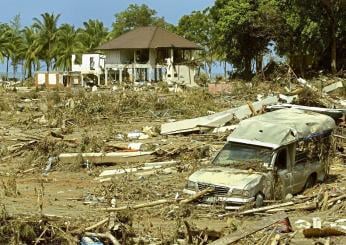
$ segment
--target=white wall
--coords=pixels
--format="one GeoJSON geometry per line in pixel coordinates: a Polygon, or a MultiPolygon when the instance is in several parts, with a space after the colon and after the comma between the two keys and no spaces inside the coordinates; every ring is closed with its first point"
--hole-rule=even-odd
{"type": "Polygon", "coordinates": [[[44,85],[45,83],[45,75],[46,77],[45,73],[38,73],[37,75],[37,79],[38,85],[44,85]]]}
{"type": "Polygon", "coordinates": [[[83,54],[82,57],[82,62],[81,64],[77,64],[75,63],[76,57],[76,55],[72,55],[72,71],[81,72],[83,73],[84,72],[94,71],[98,73],[101,73],[105,66],[105,57],[104,55],[96,54],[83,54]],[[94,63],[93,67],[91,67],[91,59],[93,59],[93,63],[94,63]]]}

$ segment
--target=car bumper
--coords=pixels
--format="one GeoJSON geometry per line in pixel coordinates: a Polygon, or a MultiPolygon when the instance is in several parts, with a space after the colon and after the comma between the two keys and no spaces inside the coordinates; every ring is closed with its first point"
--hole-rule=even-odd
{"type": "MultiPolygon", "coordinates": [[[[225,203],[241,205],[249,203],[254,201],[256,199],[253,197],[248,198],[244,197],[232,197],[214,196],[207,196],[202,199],[203,202],[210,203],[222,202],[225,203]]],[[[190,195],[193,195],[197,193],[198,192],[187,189],[184,189],[183,192],[190,195]]]]}

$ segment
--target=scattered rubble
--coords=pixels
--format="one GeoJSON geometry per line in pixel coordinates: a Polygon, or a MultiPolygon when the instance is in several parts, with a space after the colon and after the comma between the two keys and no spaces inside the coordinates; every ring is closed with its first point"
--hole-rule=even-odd
{"type": "Polygon", "coordinates": [[[120,85],[113,92],[100,88],[91,93],[80,90],[66,91],[62,90],[38,91],[18,87],[16,93],[9,88],[0,88],[0,199],[0,243],[53,244],[254,244],[297,244],[302,241],[318,241],[342,244],[346,242],[345,199],[345,139],[344,108],[344,80],[320,77],[315,80],[292,80],[290,85],[279,80],[256,84],[244,84],[238,81],[227,82],[227,91],[211,94],[202,88],[190,89],[175,88],[175,93],[168,92],[167,88],[158,86],[141,86],[134,90],[132,85],[127,87],[120,85]],[[229,134],[238,128],[242,121],[253,116],[288,107],[321,113],[337,118],[338,129],[334,133],[330,157],[330,170],[325,181],[294,195],[286,195],[286,200],[264,199],[262,207],[257,207],[254,201],[237,210],[230,210],[221,204],[214,203],[204,204],[203,199],[212,196],[214,189],[209,186],[191,196],[183,193],[188,177],[197,170],[206,167],[225,143],[229,134]]]}

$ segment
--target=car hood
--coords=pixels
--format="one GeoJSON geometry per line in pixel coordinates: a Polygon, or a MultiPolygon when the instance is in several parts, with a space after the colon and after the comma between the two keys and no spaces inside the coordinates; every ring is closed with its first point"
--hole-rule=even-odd
{"type": "Polygon", "coordinates": [[[215,185],[231,187],[229,188],[234,189],[238,189],[245,190],[250,189],[258,184],[261,180],[265,173],[261,173],[247,170],[243,170],[235,169],[227,167],[214,167],[212,168],[207,168],[199,170],[192,174],[189,178],[190,181],[215,185]]]}

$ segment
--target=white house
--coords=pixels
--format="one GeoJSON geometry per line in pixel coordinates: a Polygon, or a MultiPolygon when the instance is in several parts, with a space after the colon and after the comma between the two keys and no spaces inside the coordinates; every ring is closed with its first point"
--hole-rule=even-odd
{"type": "Polygon", "coordinates": [[[161,80],[173,83],[182,84],[188,86],[196,86],[194,79],[196,67],[193,60],[195,51],[201,49],[198,45],[175,34],[158,27],[141,27],[129,32],[102,45],[96,49],[104,53],[106,57],[105,64],[105,85],[108,85],[110,81],[115,81],[122,82],[123,80],[132,81],[156,81],[161,80]]]}
{"type": "Polygon", "coordinates": [[[80,73],[82,86],[83,84],[84,86],[84,81],[86,76],[94,76],[97,80],[97,84],[100,85],[101,83],[101,77],[104,73],[105,65],[105,59],[106,59],[105,55],[94,53],[96,54],[83,54],[80,58],[75,55],[72,55],[72,73],[80,73]]]}

